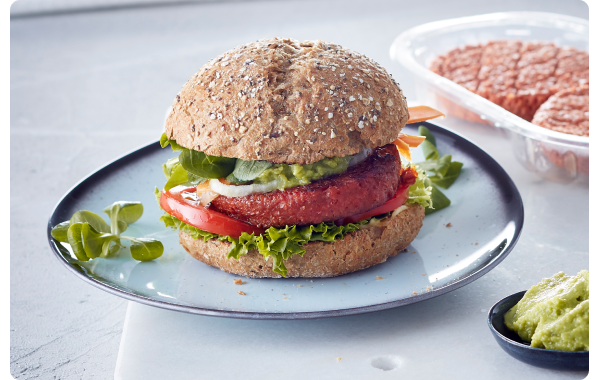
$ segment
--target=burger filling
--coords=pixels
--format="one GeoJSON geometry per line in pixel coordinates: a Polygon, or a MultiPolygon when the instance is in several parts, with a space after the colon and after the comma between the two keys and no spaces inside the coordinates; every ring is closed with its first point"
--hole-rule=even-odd
{"type": "Polygon", "coordinates": [[[167,180],[163,192],[156,190],[160,205],[166,212],[162,219],[167,226],[181,229],[195,238],[216,239],[232,243],[228,257],[237,259],[252,249],[257,249],[266,259],[271,256],[273,271],[285,276],[287,271],[284,262],[294,254],[303,255],[306,251],[301,247],[311,241],[335,241],[358,229],[378,224],[383,220],[393,217],[405,209],[406,204],[416,203],[426,207],[432,207],[431,184],[425,173],[412,166],[402,166],[399,153],[401,146],[391,144],[372,150],[365,150],[354,156],[328,158],[309,165],[291,165],[208,156],[203,153],[184,148],[162,135],[161,144],[165,148],[169,143],[174,150],[182,152],[179,157],[168,161],[163,167],[167,180]]]}

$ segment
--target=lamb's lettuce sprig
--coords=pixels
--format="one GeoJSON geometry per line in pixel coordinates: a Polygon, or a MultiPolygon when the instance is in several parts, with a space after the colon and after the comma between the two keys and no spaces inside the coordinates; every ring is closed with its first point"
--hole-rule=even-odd
{"type": "MultiPolygon", "coordinates": [[[[431,184],[430,189],[430,195],[431,203],[430,207],[425,208],[425,215],[429,214],[447,207],[451,204],[451,201],[443,194],[439,188],[447,189],[453,184],[460,174],[463,166],[461,162],[452,161],[452,155],[447,155],[441,156],[436,146],[436,139],[427,127],[419,126],[418,130],[420,135],[427,138],[422,142],[421,146],[426,161],[414,164],[419,172],[419,178],[421,177],[420,173],[425,173],[431,184]]],[[[412,194],[412,186],[410,189],[410,197],[412,194]]]]}
{"type": "Polygon", "coordinates": [[[143,205],[139,202],[120,201],[114,203],[103,210],[110,218],[110,225],[99,215],[87,210],[76,211],[69,221],[61,222],[51,230],[52,237],[62,243],[68,243],[77,259],[81,261],[86,261],[100,257],[105,258],[112,257],[122,248],[121,239],[129,240],[131,256],[137,261],[147,261],[156,259],[163,254],[164,248],[161,242],[153,239],[120,236],[127,228],[129,224],[136,222],[143,214],[143,205]]]}

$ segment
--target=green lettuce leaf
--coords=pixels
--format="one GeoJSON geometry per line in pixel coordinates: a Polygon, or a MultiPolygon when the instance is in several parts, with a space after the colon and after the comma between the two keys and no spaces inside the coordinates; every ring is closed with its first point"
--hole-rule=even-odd
{"type": "Polygon", "coordinates": [[[178,161],[176,164],[172,166],[168,172],[166,168],[167,164],[163,165],[163,169],[165,169],[165,174],[169,173],[168,174],[166,183],[163,189],[168,190],[176,186],[184,184],[189,182],[188,173],[181,165],[178,161]]]}
{"type": "Polygon", "coordinates": [[[58,241],[67,243],[68,242],[67,233],[70,226],[70,221],[65,221],[53,227],[51,231],[51,236],[58,241]]]}
{"type": "Polygon", "coordinates": [[[420,136],[425,136],[426,140],[422,142],[421,147],[426,160],[435,160],[439,158],[439,153],[436,147],[436,140],[432,133],[427,128],[423,126],[419,126],[418,131],[420,136]]]}
{"type": "Polygon", "coordinates": [[[425,171],[423,170],[417,164],[415,165],[418,175],[414,184],[410,186],[409,191],[409,195],[406,204],[411,204],[415,203],[423,206],[426,210],[433,209],[433,200],[431,196],[432,190],[433,189],[431,180],[428,177],[425,171]]]}
{"type": "Polygon", "coordinates": [[[78,223],[89,223],[96,231],[106,233],[112,232],[110,227],[101,216],[90,211],[86,210],[81,210],[74,213],[70,220],[71,225],[78,223]]]}
{"type": "Polygon", "coordinates": [[[464,163],[458,162],[451,162],[444,175],[440,176],[436,174],[429,176],[430,180],[435,184],[440,187],[447,189],[453,184],[460,174],[464,163]]]}
{"type": "Polygon", "coordinates": [[[182,151],[188,149],[179,145],[176,141],[168,139],[168,138],[165,133],[163,133],[160,140],[160,144],[162,148],[168,147],[169,143],[173,151],[182,151]]]}
{"type": "MultiPolygon", "coordinates": [[[[99,215],[87,210],[81,210],[74,213],[70,220],[57,224],[50,232],[55,241],[68,243],[78,260],[86,261],[100,257],[107,258],[115,255],[122,248],[121,239],[126,239],[131,241],[130,251],[134,259],[142,261],[152,260],[161,256],[164,250],[162,243],[154,239],[120,236],[127,228],[129,224],[135,223],[143,215],[143,206],[140,202],[118,201],[102,210],[109,216],[111,221],[110,225],[99,215]]],[[[58,249],[64,254],[64,249],[57,243],[58,249]]],[[[156,189],[158,197],[160,192],[156,189]]]]}
{"type": "Polygon", "coordinates": [[[140,261],[151,261],[163,255],[164,249],[163,244],[159,241],[154,239],[144,238],[139,238],[123,237],[131,241],[130,252],[133,259],[140,261]]]}
{"type": "Polygon", "coordinates": [[[425,208],[425,215],[428,215],[436,211],[438,211],[449,206],[451,202],[438,188],[438,187],[433,184],[431,194],[431,202],[434,203],[434,208],[425,208]]]}
{"type": "Polygon", "coordinates": [[[241,159],[237,159],[235,163],[234,169],[230,176],[235,179],[241,182],[250,181],[261,175],[265,170],[273,166],[273,164],[267,161],[246,161],[241,159]]]}
{"type": "Polygon", "coordinates": [[[223,178],[232,173],[235,167],[236,158],[209,156],[202,152],[185,148],[181,153],[179,157],[179,161],[183,169],[199,177],[216,179],[223,178]]]}
{"type": "Polygon", "coordinates": [[[180,220],[173,216],[165,212],[164,215],[159,218],[159,220],[164,222],[165,226],[165,228],[169,228],[178,229],[180,226],[182,222],[180,220]]]}
{"type": "Polygon", "coordinates": [[[287,272],[284,262],[294,255],[302,256],[306,251],[301,247],[311,241],[325,241],[330,242],[342,239],[346,235],[357,230],[363,225],[368,223],[372,218],[366,219],[357,223],[352,223],[342,226],[337,226],[333,223],[322,223],[315,225],[310,225],[299,228],[295,226],[287,226],[283,228],[270,227],[261,235],[243,233],[238,239],[226,236],[211,233],[189,225],[166,213],[160,219],[165,223],[165,227],[179,229],[189,234],[194,238],[206,240],[215,239],[232,243],[227,257],[237,259],[246,254],[252,249],[256,249],[265,259],[272,258],[273,271],[285,277],[287,272]]]}
{"type": "Polygon", "coordinates": [[[76,222],[71,224],[67,232],[68,242],[73,252],[79,261],[88,261],[89,259],[84,249],[82,236],[81,231],[84,223],[80,222],[76,222]]]}
{"type": "MultiPolygon", "coordinates": [[[[426,161],[414,164],[419,171],[419,179],[421,172],[428,175],[426,186],[429,188],[430,205],[425,211],[426,215],[449,206],[451,202],[441,191],[438,187],[447,189],[453,184],[460,174],[464,163],[452,161],[452,155],[447,155],[441,156],[436,147],[436,140],[432,133],[425,126],[419,126],[418,130],[420,135],[427,138],[421,145],[426,161]]],[[[410,199],[412,196],[412,186],[410,189],[410,199]]]]}
{"type": "Polygon", "coordinates": [[[159,187],[155,187],[154,194],[155,197],[160,208],[161,191],[157,188],[159,187]]]}

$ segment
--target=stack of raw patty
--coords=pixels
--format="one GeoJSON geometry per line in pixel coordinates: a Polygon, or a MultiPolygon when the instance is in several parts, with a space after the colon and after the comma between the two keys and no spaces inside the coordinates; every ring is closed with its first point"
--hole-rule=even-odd
{"type": "Polygon", "coordinates": [[[493,41],[484,45],[468,46],[451,50],[447,54],[437,57],[431,64],[432,71],[455,82],[526,120],[541,126],[561,132],[585,136],[589,136],[588,117],[588,107],[589,55],[585,52],[566,47],[560,47],[548,42],[523,42],[517,41],[493,41]]]}

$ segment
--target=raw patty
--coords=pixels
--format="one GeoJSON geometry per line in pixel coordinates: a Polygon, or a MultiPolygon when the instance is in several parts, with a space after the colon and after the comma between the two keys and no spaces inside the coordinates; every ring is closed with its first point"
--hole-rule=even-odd
{"type": "Polygon", "coordinates": [[[548,42],[523,42],[517,41],[493,41],[484,45],[468,46],[455,49],[435,59],[430,66],[431,70],[457,83],[528,121],[532,120],[537,109],[552,95],[559,91],[582,85],[588,84],[589,74],[589,53],[571,48],[560,47],[548,42]]]}
{"type": "Polygon", "coordinates": [[[582,86],[580,87],[560,91],[548,99],[538,110],[534,116],[532,122],[537,125],[559,132],[582,136],[589,136],[589,86],[582,86]]]}
{"type": "Polygon", "coordinates": [[[363,213],[381,205],[394,196],[400,184],[400,169],[401,165],[396,146],[391,144],[377,149],[363,162],[349,169],[344,173],[313,182],[311,184],[263,194],[253,194],[243,197],[229,197],[221,196],[213,200],[212,207],[217,211],[259,227],[283,227],[287,225],[298,225],[317,224],[363,213]]]}

